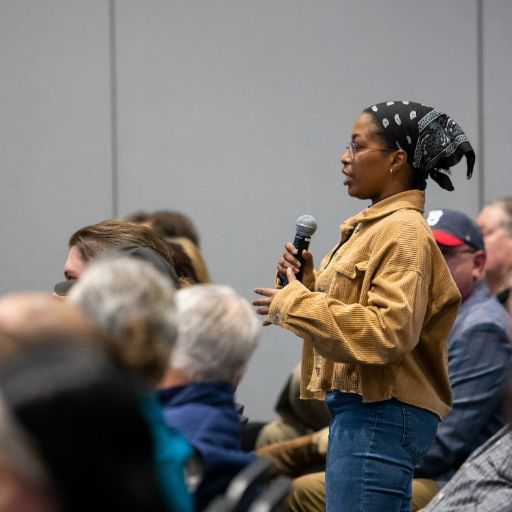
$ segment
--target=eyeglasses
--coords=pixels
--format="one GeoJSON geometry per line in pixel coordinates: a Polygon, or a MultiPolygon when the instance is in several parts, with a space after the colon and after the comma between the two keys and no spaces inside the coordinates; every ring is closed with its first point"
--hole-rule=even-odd
{"type": "Polygon", "coordinates": [[[356,142],[352,141],[344,147],[349,151],[350,158],[350,162],[353,163],[355,159],[357,153],[364,151],[396,151],[396,149],[387,148],[383,148],[365,147],[361,146],[356,142]]]}

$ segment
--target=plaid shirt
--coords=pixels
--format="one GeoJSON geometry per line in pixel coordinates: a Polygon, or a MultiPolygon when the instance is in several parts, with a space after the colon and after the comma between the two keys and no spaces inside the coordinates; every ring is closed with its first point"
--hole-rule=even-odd
{"type": "Polygon", "coordinates": [[[489,512],[503,512],[512,511],[512,431],[510,426],[505,426],[486,443],[474,452],[461,467],[450,481],[434,498],[423,512],[457,512],[466,511],[489,512]]]}

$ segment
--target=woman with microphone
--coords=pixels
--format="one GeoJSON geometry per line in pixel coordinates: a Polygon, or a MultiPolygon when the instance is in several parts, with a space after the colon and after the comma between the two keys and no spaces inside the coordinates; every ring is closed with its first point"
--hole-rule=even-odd
{"type": "Polygon", "coordinates": [[[267,316],[266,322],[280,325],[303,339],[301,397],[308,399],[324,399],[331,415],[326,472],[327,511],[410,511],[411,485],[414,465],[427,450],[435,436],[438,422],[451,408],[451,394],[447,371],[446,340],[459,307],[460,295],[440,252],[423,217],[426,182],[429,177],[444,189],[454,190],[446,171],[465,156],[467,160],[467,178],[471,177],[475,158],[474,151],[459,125],[446,114],[421,104],[407,101],[391,101],[372,105],[362,112],[353,125],[351,139],[341,159],[345,186],[352,197],[371,201],[371,205],[341,224],[339,241],[321,262],[318,272],[314,272],[312,255],[304,250],[301,264],[294,246],[290,242],[278,263],[278,282],[287,278],[288,285],[278,289],[259,288],[254,291],[263,297],[254,300],[260,314],[267,316]],[[294,277],[302,266],[302,283],[294,277]]]}

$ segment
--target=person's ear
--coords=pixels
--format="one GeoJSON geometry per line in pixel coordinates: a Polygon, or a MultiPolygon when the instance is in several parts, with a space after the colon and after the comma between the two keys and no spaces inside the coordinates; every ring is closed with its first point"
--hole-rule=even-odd
{"type": "Polygon", "coordinates": [[[479,279],[483,275],[486,259],[486,253],[481,250],[477,250],[473,255],[473,265],[472,274],[475,281],[479,279]]]}
{"type": "Polygon", "coordinates": [[[390,167],[396,170],[398,170],[402,168],[407,162],[407,154],[404,150],[400,149],[391,153],[392,160],[391,161],[390,167]]]}

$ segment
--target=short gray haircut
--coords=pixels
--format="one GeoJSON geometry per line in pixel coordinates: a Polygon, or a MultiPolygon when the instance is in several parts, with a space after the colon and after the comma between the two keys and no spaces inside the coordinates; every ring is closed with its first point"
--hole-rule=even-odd
{"type": "Polygon", "coordinates": [[[34,444],[24,430],[18,423],[8,409],[3,398],[0,393],[0,464],[29,484],[37,487],[50,485],[47,471],[40,459],[38,455],[34,444]]]}
{"type": "Polygon", "coordinates": [[[192,380],[198,382],[212,382],[227,381],[236,385],[242,376],[249,359],[256,348],[259,337],[259,323],[255,313],[247,300],[240,296],[231,287],[211,284],[203,284],[179,290],[176,295],[176,299],[179,322],[179,335],[171,360],[171,367],[183,371],[192,380]]]}
{"type": "Polygon", "coordinates": [[[501,225],[510,237],[512,237],[512,196],[506,196],[508,197],[503,197],[487,202],[486,206],[498,207],[502,209],[504,216],[501,221],[501,225]]]}
{"type": "Polygon", "coordinates": [[[83,312],[114,338],[115,342],[114,352],[124,362],[154,383],[161,379],[168,364],[168,359],[175,343],[178,334],[176,317],[175,290],[167,277],[162,274],[146,262],[133,258],[121,256],[110,256],[93,261],[70,291],[69,300],[79,306],[83,312]]]}

